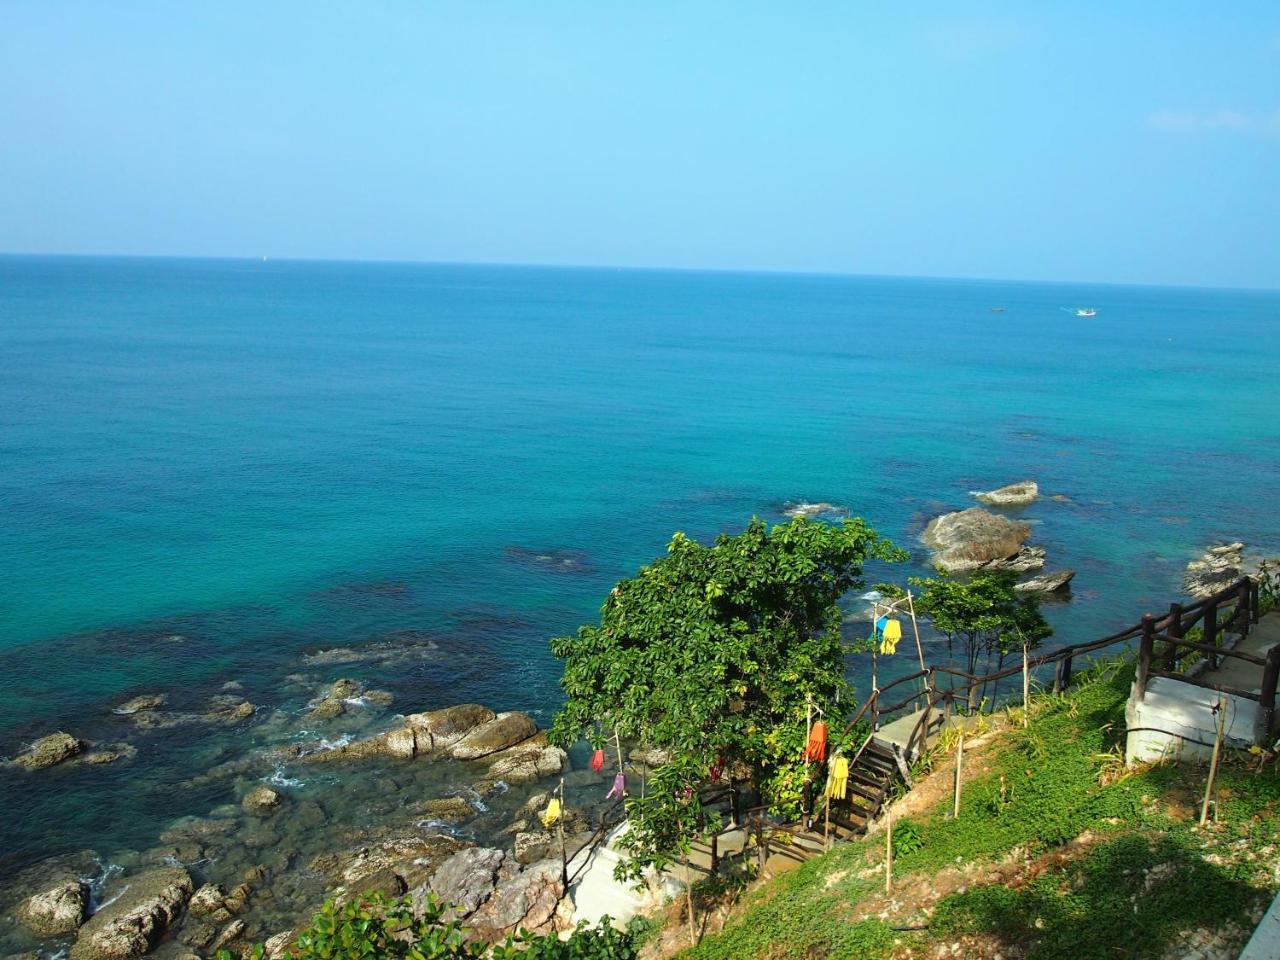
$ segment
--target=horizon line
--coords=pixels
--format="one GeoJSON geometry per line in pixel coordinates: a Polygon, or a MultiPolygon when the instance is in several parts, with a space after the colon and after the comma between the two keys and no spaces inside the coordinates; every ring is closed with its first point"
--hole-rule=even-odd
{"type": "Polygon", "coordinates": [[[1083,285],[1113,287],[1160,288],[1268,293],[1280,293],[1280,286],[1264,287],[1237,285],[1067,279],[1025,279],[1005,277],[883,273],[775,268],[706,267],[624,264],[588,264],[527,261],[437,260],[395,258],[361,258],[192,254],[28,252],[0,250],[0,258],[116,260],[170,260],[250,263],[273,262],[305,264],[349,264],[530,269],[626,272],[663,272],[709,274],[783,276],[843,279],[891,279],[953,282],[1083,285]]]}

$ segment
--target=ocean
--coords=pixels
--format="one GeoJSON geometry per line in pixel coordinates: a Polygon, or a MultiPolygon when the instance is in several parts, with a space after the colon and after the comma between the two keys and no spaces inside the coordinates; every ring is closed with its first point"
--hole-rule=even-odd
{"type": "MultiPolygon", "coordinates": [[[[1052,569],[1077,570],[1070,601],[1045,606],[1059,644],[1098,637],[1178,598],[1183,567],[1213,541],[1235,538],[1280,553],[1280,292],[967,280],[522,267],[230,260],[4,257],[0,259],[0,755],[13,756],[35,737],[59,728],[100,743],[133,743],[137,755],[105,766],[0,771],[0,880],[49,855],[92,848],[105,862],[130,863],[176,820],[225,808],[254,776],[190,785],[192,775],[279,739],[321,683],[346,675],[394,694],[392,714],[476,701],[549,720],[558,701],[557,666],[546,640],[593,618],[612,584],[662,552],[674,530],[702,539],[741,528],[753,514],[778,522],[791,501],[832,501],[863,517],[914,555],[908,566],[868,571],[868,581],[922,572],[928,556],[918,538],[929,517],[974,504],[970,491],[1035,478],[1044,496],[1024,511],[1052,569]],[[165,692],[171,710],[191,713],[229,689],[255,703],[261,719],[242,727],[193,723],[144,733],[110,709],[136,693],[165,692]],[[313,654],[337,648],[383,653],[342,663],[313,654]]],[[[355,814],[368,804],[334,770],[305,784],[290,770],[271,775],[315,797],[330,819],[355,814]]],[[[386,716],[340,721],[349,736],[386,716]]],[[[313,728],[288,737],[338,735],[313,728]]],[[[428,777],[415,790],[446,789],[428,777]]]]}

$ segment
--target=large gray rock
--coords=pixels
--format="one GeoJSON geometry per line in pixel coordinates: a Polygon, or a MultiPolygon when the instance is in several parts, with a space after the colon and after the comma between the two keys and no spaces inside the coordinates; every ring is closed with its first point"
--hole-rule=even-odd
{"type": "Polygon", "coordinates": [[[178,916],[194,888],[190,876],[182,868],[167,868],[150,871],[120,880],[122,888],[116,897],[83,925],[70,953],[71,960],[131,960],[148,952],[178,916]]]}
{"type": "Polygon", "coordinates": [[[65,732],[57,732],[38,739],[32,744],[28,752],[16,758],[16,763],[28,770],[38,770],[52,766],[76,756],[84,751],[85,743],[65,732]]]}
{"type": "Polygon", "coordinates": [[[538,732],[536,723],[526,714],[513,711],[497,715],[494,719],[473,729],[451,746],[449,752],[456,760],[473,760],[482,758],[506,749],[527,740],[538,732]]]}
{"type": "Polygon", "coordinates": [[[25,901],[18,911],[18,919],[34,933],[47,937],[68,935],[80,927],[86,918],[89,900],[87,885],[77,879],[69,879],[49,889],[36,894],[25,901]]]}
{"type": "Polygon", "coordinates": [[[487,780],[502,780],[512,785],[526,784],[561,773],[567,763],[567,754],[562,749],[549,745],[545,732],[540,732],[515,746],[488,756],[486,760],[490,765],[487,780]]]}
{"type": "Polygon", "coordinates": [[[549,857],[555,839],[549,832],[539,830],[535,832],[518,832],[514,838],[513,853],[517,862],[523,864],[530,864],[549,857]]]}
{"type": "Polygon", "coordinates": [[[264,785],[254,788],[242,799],[242,807],[246,812],[260,816],[266,815],[275,811],[282,802],[282,797],[278,792],[264,785]]]}
{"type": "Polygon", "coordinates": [[[493,848],[472,848],[455,853],[441,865],[430,881],[430,888],[446,906],[453,908],[453,915],[459,918],[467,917],[489,898],[495,887],[499,870],[505,858],[504,851],[493,848]]]}
{"type": "Polygon", "coordinates": [[[358,892],[365,889],[365,884],[386,870],[401,877],[407,887],[414,888],[427,882],[441,864],[458,851],[475,845],[445,834],[410,834],[379,839],[341,852],[316,858],[311,865],[312,869],[326,875],[349,890],[358,892]]]}
{"type": "Polygon", "coordinates": [[[1068,570],[1042,574],[1015,584],[1014,589],[1019,592],[1025,593],[1044,594],[1059,592],[1066,588],[1075,575],[1075,571],[1068,570]]]}
{"type": "Polygon", "coordinates": [[[477,938],[494,942],[521,928],[534,932],[546,932],[553,928],[557,907],[565,892],[562,882],[562,863],[557,859],[548,859],[528,866],[516,874],[498,883],[490,897],[468,919],[467,924],[477,938]]]}
{"type": "Polygon", "coordinates": [[[436,711],[409,715],[403,717],[403,725],[379,735],[335,748],[307,754],[303,759],[310,763],[338,762],[383,757],[410,759],[439,752],[457,743],[474,730],[496,720],[494,712],[478,704],[462,704],[436,711]]]}
{"type": "Polygon", "coordinates": [[[1004,486],[991,491],[979,492],[974,494],[978,499],[989,505],[1005,507],[1028,505],[1036,500],[1039,494],[1038,484],[1032,480],[1026,480],[1004,486]]]}
{"type": "Polygon", "coordinates": [[[942,515],[930,521],[923,534],[924,541],[934,552],[934,564],[950,572],[968,572],[1016,557],[1031,533],[1031,526],[1024,522],[1014,521],[978,507],[942,515]]]}

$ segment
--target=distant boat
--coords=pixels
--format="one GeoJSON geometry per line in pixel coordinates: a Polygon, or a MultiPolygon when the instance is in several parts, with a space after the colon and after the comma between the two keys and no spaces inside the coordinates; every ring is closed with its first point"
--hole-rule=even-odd
{"type": "Polygon", "coordinates": [[[1001,313],[1005,312],[1006,308],[1002,306],[996,306],[990,308],[990,312],[997,313],[1001,313]]]}
{"type": "Polygon", "coordinates": [[[1076,308],[1074,312],[1076,317],[1087,318],[1097,316],[1097,310],[1093,308],[1076,308]]]}

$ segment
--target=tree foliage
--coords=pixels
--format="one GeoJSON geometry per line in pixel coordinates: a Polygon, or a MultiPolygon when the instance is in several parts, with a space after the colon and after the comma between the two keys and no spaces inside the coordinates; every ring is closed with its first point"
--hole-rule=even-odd
{"type": "Polygon", "coordinates": [[[839,598],[861,583],[862,566],[868,558],[899,562],[907,556],[858,518],[832,525],[800,518],[770,529],[757,518],[739,536],[722,535],[709,547],[676,533],[665,555],[615,587],[602,607],[600,623],[581,627],[576,635],[552,640],[552,651],[565,662],[561,684],[568,700],[551,728],[552,741],[566,746],[584,736],[599,745],[616,732],[624,739],[666,749],[674,758],[647,787],[645,797],[628,799],[629,842],[633,868],[664,864],[682,851],[700,812],[696,788],[714,764],[747,768],[767,796],[790,759],[782,750],[791,741],[782,730],[799,727],[802,740],[808,701],[833,711],[853,705],[845,674],[839,598]]]}
{"type": "Polygon", "coordinates": [[[1014,590],[1015,575],[1000,570],[973,573],[967,579],[937,578],[911,578],[910,583],[921,591],[916,606],[951,643],[960,642],[970,674],[976,673],[979,658],[989,659],[1038,645],[1053,632],[1040,612],[1038,600],[1034,596],[1020,594],[1014,590]]]}
{"type": "MultiPolygon", "coordinates": [[[[463,922],[445,919],[445,908],[433,894],[417,909],[408,898],[390,900],[378,894],[338,904],[329,900],[284,954],[293,960],[516,960],[633,960],[637,957],[641,931],[634,925],[624,932],[613,928],[606,917],[597,927],[581,924],[566,940],[555,934],[540,935],[522,931],[497,945],[468,939],[463,922]]],[[[262,960],[265,952],[261,944],[247,954],[253,960],[262,960]]],[[[216,960],[241,960],[229,951],[220,950],[216,960]]]]}

